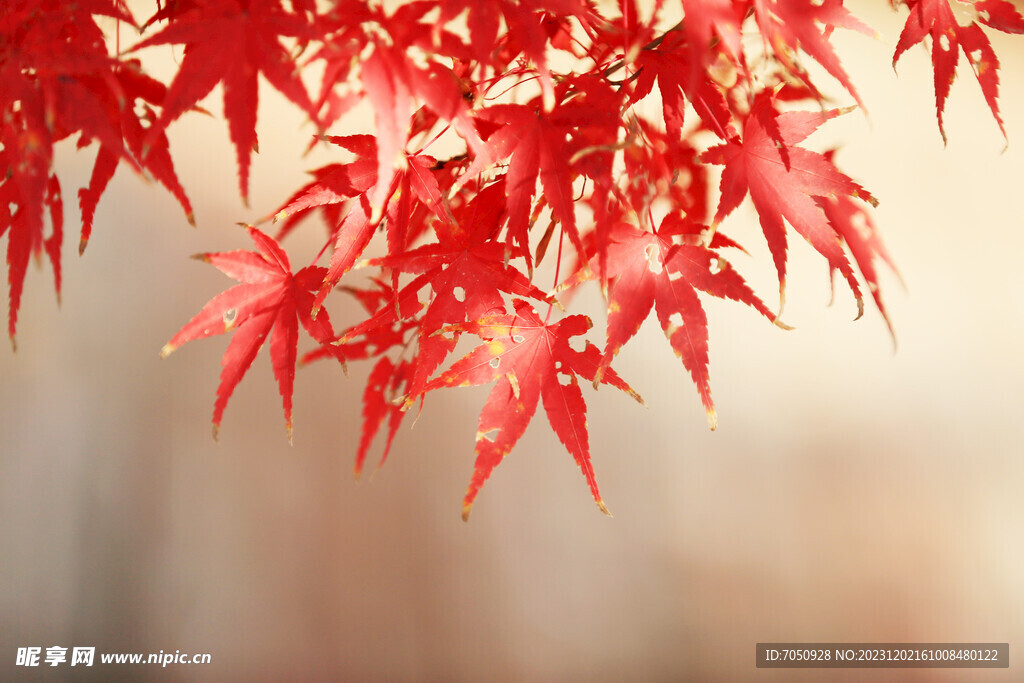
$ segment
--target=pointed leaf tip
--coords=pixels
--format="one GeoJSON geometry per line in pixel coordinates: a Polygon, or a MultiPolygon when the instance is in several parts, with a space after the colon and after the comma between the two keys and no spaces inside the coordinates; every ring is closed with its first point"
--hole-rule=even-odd
{"type": "Polygon", "coordinates": [[[613,516],[604,503],[602,499],[597,499],[596,503],[601,511],[608,517],[613,517],[613,516]]]}
{"type": "Polygon", "coordinates": [[[176,350],[177,347],[171,344],[166,344],[161,350],[160,355],[161,359],[165,359],[167,357],[176,350]]]}
{"type": "Polygon", "coordinates": [[[219,423],[214,422],[212,425],[212,435],[215,442],[219,442],[219,423]]]}
{"type": "Polygon", "coordinates": [[[707,410],[707,416],[709,428],[712,431],[716,431],[718,424],[717,414],[714,408],[710,408],[712,409],[707,410]]]}
{"type": "Polygon", "coordinates": [[[790,331],[794,329],[794,327],[790,326],[782,321],[777,315],[772,321],[775,326],[783,330],[790,331]]]}

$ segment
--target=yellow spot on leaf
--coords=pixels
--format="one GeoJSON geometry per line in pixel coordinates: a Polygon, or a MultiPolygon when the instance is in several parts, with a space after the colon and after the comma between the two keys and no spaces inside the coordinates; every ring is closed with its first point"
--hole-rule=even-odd
{"type": "Polygon", "coordinates": [[[515,372],[511,371],[505,374],[510,384],[514,397],[518,400],[520,397],[520,389],[518,381],[515,372]]]}

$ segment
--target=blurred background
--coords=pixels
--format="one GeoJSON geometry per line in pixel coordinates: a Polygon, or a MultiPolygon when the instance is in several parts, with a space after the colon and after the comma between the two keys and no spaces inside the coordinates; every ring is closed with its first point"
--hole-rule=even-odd
{"type": "MultiPolygon", "coordinates": [[[[314,131],[263,82],[261,86],[260,153],[253,161],[252,210],[241,206],[226,125],[220,118],[186,116],[170,128],[178,171],[195,207],[199,228],[192,230],[166,192],[120,171],[100,204],[93,237],[83,258],[72,255],[79,213],[68,200],[64,304],[56,308],[49,268],[29,273],[20,319],[18,352],[0,351],[0,678],[55,675],[96,680],[770,680],[823,680],[822,670],[755,670],[755,643],[765,641],[912,642],[1008,642],[1014,663],[1024,642],[1024,359],[1024,229],[1024,41],[989,31],[1003,65],[1001,107],[1010,139],[1008,150],[964,61],[946,109],[947,148],[937,132],[929,53],[918,45],[892,71],[891,55],[907,12],[864,1],[847,3],[882,39],[837,31],[838,51],[870,110],[831,122],[807,144],[818,151],[843,143],[837,163],[881,200],[875,216],[907,287],[884,271],[881,285],[899,337],[896,351],[877,310],[852,323],[857,307],[841,286],[831,307],[825,263],[793,237],[784,333],[730,302],[709,301],[712,380],[721,426],[709,433],[695,390],[652,320],[620,355],[616,368],[647,399],[647,410],[611,389],[587,394],[594,464],[612,519],[596,510],[583,478],[540,414],[482,491],[469,524],[460,520],[460,504],[472,471],[475,424],[488,388],[451,390],[430,397],[416,426],[403,425],[386,466],[357,484],[351,475],[367,366],[316,365],[297,374],[294,447],[287,444],[277,391],[264,350],[230,402],[217,444],[210,437],[210,417],[226,336],[189,345],[160,361],[160,347],[212,296],[231,284],[219,271],[186,258],[192,253],[251,247],[235,222],[255,220],[277,207],[328,156],[301,157],[300,140],[314,131]],[[95,646],[98,652],[209,652],[213,664],[15,671],[17,646],[95,646]]],[[[732,261],[772,307],[777,283],[754,213],[747,206],[722,226],[752,252],[732,261]]],[[[1016,665],[1008,670],[883,670],[870,672],[871,680],[1019,681],[1016,665]]],[[[87,182],[93,156],[63,147],[57,161],[66,196],[87,182]]],[[[313,224],[286,244],[294,264],[311,260],[323,233],[313,224]]],[[[595,342],[603,341],[603,302],[594,288],[573,304],[596,319],[595,342]]],[[[864,680],[866,670],[829,671],[828,680],[864,680]]],[[[203,103],[219,112],[220,88],[203,103]]]]}

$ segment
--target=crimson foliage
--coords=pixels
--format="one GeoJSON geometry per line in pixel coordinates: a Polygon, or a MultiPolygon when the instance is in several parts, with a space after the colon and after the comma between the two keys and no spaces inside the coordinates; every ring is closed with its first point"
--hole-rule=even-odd
{"type": "MultiPolygon", "coordinates": [[[[141,24],[122,0],[7,0],[0,24],[0,236],[6,234],[12,344],[29,257],[47,254],[60,295],[63,204],[53,165],[53,144],[67,137],[98,148],[89,185],[78,191],[81,219],[80,253],[87,245],[99,199],[120,163],[155,179],[173,194],[192,223],[192,210],[174,169],[165,129],[221,84],[227,129],[236,150],[241,197],[247,201],[251,153],[256,148],[259,75],[308,115],[339,160],[320,169],[276,211],[277,238],[248,225],[256,249],[199,255],[240,283],[216,296],[164,346],[163,356],[189,341],[231,331],[213,415],[215,435],[230,395],[268,337],[289,434],[300,329],[317,345],[300,360],[371,361],[355,468],[360,473],[376,433],[387,423],[387,451],[406,413],[434,390],[494,383],[478,421],[476,468],[462,507],[466,518],[482,484],[516,444],[541,403],[553,430],[580,467],[600,508],[606,512],[592,468],[582,378],[639,396],[610,366],[652,311],[700,396],[712,429],[717,425],[708,372],[709,342],[702,295],[732,299],[782,327],[789,228],[804,238],[849,285],[863,313],[860,275],[888,324],[878,287],[877,261],[892,265],[869,214],[875,198],[825,156],[800,145],[811,133],[846,110],[829,109],[803,63],[814,60],[858,106],[864,106],[830,39],[836,27],[875,34],[838,0],[659,0],[649,7],[625,0],[606,10],[584,0],[416,0],[388,8],[367,0],[166,0],[141,24]],[[774,311],[755,294],[726,257],[740,246],[717,229],[749,194],[780,279],[779,307],[774,311]],[[330,228],[320,260],[294,271],[279,242],[315,210],[330,228]],[[572,339],[590,333],[591,319],[564,311],[568,292],[596,280],[608,304],[604,348],[572,339]],[[177,74],[166,84],[146,75],[136,53],[167,44],[184,46],[177,74]],[[351,107],[365,99],[373,108],[374,135],[328,136],[351,107]],[[340,290],[359,299],[367,315],[334,329],[325,310],[328,294],[340,290]],[[139,28],[143,38],[120,52],[108,35],[117,24],[139,28]],[[452,356],[463,333],[480,338],[481,344],[457,361],[452,356]],[[717,208],[712,210],[708,172],[721,166],[717,208]],[[542,283],[537,265],[553,251],[554,278],[542,283]],[[377,232],[385,236],[386,254],[366,253],[377,232]],[[658,91],[660,107],[639,106],[658,91]]],[[[930,40],[939,131],[945,139],[943,112],[962,48],[1000,130],[998,62],[985,30],[1023,33],[1024,19],[1008,0],[905,0],[909,13],[892,62],[914,44],[930,40]]]]}

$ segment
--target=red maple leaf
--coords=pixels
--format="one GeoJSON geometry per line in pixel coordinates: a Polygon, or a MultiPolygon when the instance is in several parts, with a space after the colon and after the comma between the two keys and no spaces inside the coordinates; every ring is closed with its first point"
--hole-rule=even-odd
{"type": "Polygon", "coordinates": [[[1014,5],[1006,0],[974,0],[973,4],[978,16],[978,20],[984,24],[1001,31],[1014,34],[1024,34],[1024,18],[1014,5]]]}
{"type": "Polygon", "coordinates": [[[968,58],[986,101],[1004,137],[1006,133],[998,108],[999,62],[988,38],[976,21],[981,22],[1002,31],[1012,33],[1024,33],[1024,19],[1009,2],[1002,0],[965,1],[956,3],[959,11],[971,8],[975,13],[969,24],[961,25],[948,0],[906,0],[910,12],[893,55],[893,68],[908,48],[922,41],[926,36],[930,36],[938,126],[944,142],[946,138],[943,119],[944,106],[956,73],[960,47],[968,58]]]}
{"type": "Polygon", "coordinates": [[[881,260],[899,277],[898,271],[882,240],[876,225],[863,203],[848,196],[842,196],[830,199],[822,199],[821,204],[831,225],[842,238],[848,247],[871,293],[877,308],[885,320],[895,345],[895,331],[881,297],[876,261],[881,260]]]}
{"type": "Polygon", "coordinates": [[[168,141],[164,131],[154,126],[157,116],[150,106],[162,106],[167,90],[163,84],[143,73],[138,62],[132,59],[117,65],[113,72],[119,89],[117,95],[141,106],[142,114],[136,113],[135,106],[128,106],[112,98],[109,92],[97,92],[97,99],[105,99],[105,114],[110,129],[119,130],[127,147],[127,152],[118,137],[116,146],[109,143],[103,134],[83,130],[80,147],[92,136],[98,137],[101,142],[88,187],[80,189],[78,193],[82,222],[79,253],[83,253],[90,237],[95,212],[98,202],[121,160],[126,160],[136,172],[145,171],[168,189],[182,207],[190,224],[195,225],[193,210],[176,174],[170,154],[168,141]]]}
{"type": "Polygon", "coordinates": [[[0,190],[0,237],[8,233],[7,255],[9,294],[8,330],[12,348],[16,349],[17,320],[29,260],[33,255],[38,259],[45,250],[53,268],[56,293],[59,302],[61,290],[60,248],[62,239],[63,209],[59,181],[51,174],[54,142],[68,134],[66,125],[58,125],[55,86],[69,79],[62,61],[72,63],[81,72],[101,72],[110,66],[100,33],[88,11],[100,13],[121,11],[110,2],[94,3],[85,11],[62,8],[56,3],[6,2],[0,18],[0,190]],[[47,207],[51,216],[51,234],[46,238],[44,220],[47,207]]]}
{"type": "Polygon", "coordinates": [[[743,12],[734,0],[682,0],[685,18],[682,28],[686,34],[692,60],[696,68],[703,70],[710,66],[716,55],[713,45],[716,37],[720,40],[720,48],[735,64],[742,64],[744,58],[741,42],[741,28],[743,12]]]}
{"type": "Polygon", "coordinates": [[[756,18],[763,36],[771,46],[775,57],[794,75],[820,97],[807,72],[796,60],[796,51],[801,49],[814,59],[848,91],[863,109],[863,102],[842,65],[829,39],[832,29],[838,27],[855,30],[870,36],[877,36],[875,32],[852,15],[843,5],[843,0],[753,0],[756,18]]]}
{"type": "Polygon", "coordinates": [[[406,413],[402,408],[402,385],[408,380],[410,365],[408,361],[400,361],[397,365],[389,358],[385,356],[378,361],[369,375],[363,397],[363,414],[364,420],[354,468],[355,477],[360,477],[367,454],[375,436],[386,419],[387,433],[385,445],[378,467],[384,464],[398,429],[406,413]]]}
{"type": "Polygon", "coordinates": [[[233,391],[251,365],[257,353],[269,334],[272,366],[283,401],[286,428],[291,441],[292,423],[291,416],[299,321],[313,339],[327,344],[334,336],[326,310],[315,321],[310,317],[314,294],[322,281],[325,269],[313,266],[306,267],[293,274],[288,257],[275,240],[249,225],[247,229],[258,251],[237,250],[228,252],[199,254],[194,257],[211,264],[241,283],[214,297],[162,348],[161,357],[165,357],[187,342],[236,330],[222,359],[223,368],[213,414],[213,433],[216,438],[223,412],[233,391]]]}
{"type": "MultiPolygon", "coordinates": [[[[542,187],[544,201],[551,207],[552,215],[579,253],[584,253],[576,222],[573,192],[574,169],[572,163],[576,154],[584,148],[583,139],[577,135],[578,127],[599,125],[610,113],[586,102],[580,103],[574,100],[560,104],[549,113],[543,113],[539,97],[527,104],[504,104],[488,107],[477,112],[476,117],[487,124],[499,124],[499,128],[488,136],[485,144],[486,152],[477,156],[456,184],[455,189],[489,168],[497,161],[511,157],[506,174],[509,243],[516,243],[532,274],[533,263],[528,236],[538,178],[542,187]]],[[[566,96],[566,86],[559,88],[559,95],[566,96]]],[[[605,142],[612,147],[616,141],[613,137],[605,142]]]]}
{"type": "MultiPolygon", "coordinates": [[[[459,330],[479,335],[485,342],[428,384],[426,391],[453,386],[481,385],[497,380],[480,415],[476,443],[477,456],[474,473],[463,502],[463,518],[468,519],[474,501],[480,489],[493,470],[517,443],[535,413],[538,402],[542,401],[552,428],[582,470],[595,500],[602,511],[609,514],[601,498],[591,461],[586,419],[586,405],[576,376],[594,381],[601,358],[599,350],[588,342],[583,352],[576,351],[568,345],[571,338],[585,333],[593,325],[587,316],[573,315],[552,324],[542,321],[526,301],[515,299],[515,315],[502,314],[487,316],[478,321],[455,326],[459,330]]],[[[639,396],[609,367],[599,381],[626,391],[640,402],[639,396]]]]}
{"type": "Polygon", "coordinates": [[[710,220],[708,204],[708,167],[699,161],[697,151],[688,141],[674,142],[664,133],[642,119],[638,119],[636,127],[623,151],[627,183],[625,194],[628,199],[627,204],[638,211],[645,211],[656,197],[667,196],[676,208],[681,209],[685,215],[697,222],[706,222],[710,220]]]}
{"type": "Polygon", "coordinates": [[[592,22],[592,13],[587,3],[577,0],[472,0],[441,0],[441,22],[449,21],[468,9],[466,21],[473,55],[482,63],[492,66],[497,71],[502,71],[517,54],[522,53],[532,62],[538,74],[547,109],[554,104],[554,81],[548,65],[547,46],[556,42],[546,29],[552,22],[557,26],[570,17],[574,17],[586,27],[592,22]],[[502,18],[507,28],[507,32],[498,40],[498,29],[502,18]],[[510,47],[504,53],[505,60],[497,58],[499,47],[510,47]]]}
{"type": "Polygon", "coordinates": [[[337,92],[335,85],[348,83],[354,68],[359,62],[358,56],[367,42],[366,27],[371,26],[374,19],[374,12],[365,0],[336,0],[327,11],[314,17],[315,30],[319,46],[307,62],[323,62],[320,90],[315,106],[321,114],[320,119],[325,128],[329,127],[362,99],[353,88],[345,88],[345,92],[337,92]]]}
{"type": "MultiPolygon", "coordinates": [[[[830,38],[837,26],[872,34],[839,0],[680,0],[680,4],[617,0],[617,18],[589,0],[333,0],[163,0],[127,54],[102,29],[117,23],[137,27],[124,0],[6,0],[0,13],[0,236],[6,237],[13,337],[28,261],[49,258],[60,297],[63,201],[53,165],[56,142],[96,143],[91,179],[79,193],[84,248],[102,195],[119,165],[159,180],[192,215],[171,161],[166,128],[219,85],[224,89],[224,114],[245,200],[256,143],[260,75],[305,112],[318,128],[313,142],[326,140],[352,154],[324,166],[277,211],[281,238],[313,210],[325,214],[329,234],[314,262],[329,256],[329,266],[293,269],[278,241],[248,225],[256,249],[197,255],[239,282],[209,301],[163,348],[162,357],[189,341],[234,330],[223,358],[212,418],[215,439],[230,397],[266,342],[290,438],[295,366],[314,359],[371,360],[353,469],[360,475],[376,436],[383,432],[383,465],[406,413],[430,391],[453,386],[492,384],[478,421],[474,470],[462,504],[465,518],[495,467],[516,446],[542,402],[548,423],[582,471],[598,507],[606,512],[593,472],[582,382],[610,384],[640,399],[610,366],[652,312],[694,385],[714,429],[705,295],[735,300],[782,325],[722,255],[739,246],[716,229],[749,194],[778,272],[781,313],[786,281],[788,227],[796,230],[846,280],[863,310],[862,281],[892,330],[879,290],[880,262],[893,265],[868,212],[872,197],[825,156],[799,146],[827,120],[843,112],[823,109],[809,59],[862,104],[830,38]],[[532,278],[546,254],[561,290],[597,278],[607,300],[608,322],[604,349],[585,341],[591,319],[577,314],[551,320],[554,296],[539,289],[532,278]],[[156,45],[172,45],[180,66],[168,85],[146,75],[131,54],[156,45]],[[373,134],[325,138],[324,127],[359,102],[373,110],[373,134]],[[352,294],[364,309],[336,336],[322,302],[336,288],[352,294]],[[707,193],[711,165],[723,166],[717,209],[712,217],[707,193]],[[311,64],[320,89],[311,99],[300,75],[311,64]],[[653,118],[640,102],[658,87],[661,103],[653,118]],[[457,361],[463,333],[484,341],[457,361]],[[315,349],[298,358],[300,327],[315,341],[315,349]],[[687,105],[700,117],[683,128],[687,105]],[[549,305],[543,319],[534,308],[538,300],[549,305]],[[703,145],[708,130],[720,139],[703,145]]],[[[960,49],[967,54],[998,126],[998,62],[984,27],[1024,34],[1024,16],[1007,0],[906,0],[911,12],[892,63],[912,45],[931,39],[939,129],[960,49]]]]}
{"type": "Polygon", "coordinates": [[[13,345],[18,312],[28,259],[45,250],[53,267],[58,301],[61,293],[62,204],[58,179],[52,172],[54,143],[78,133],[77,147],[100,143],[88,188],[79,190],[82,218],[81,253],[90,234],[96,204],[120,161],[125,160],[135,171],[146,170],[174,193],[191,220],[191,209],[176,176],[163,139],[159,140],[151,160],[141,164],[137,159],[146,120],[153,116],[148,106],[160,106],[164,86],[142,74],[136,63],[112,58],[95,17],[104,16],[135,25],[123,3],[106,0],[91,0],[80,3],[10,1],[5,5],[0,24],[0,140],[2,145],[0,191],[4,199],[0,222],[0,236],[9,230],[8,254],[10,294],[9,331],[13,345]],[[51,236],[43,238],[45,209],[50,209],[51,236]]]}
{"type": "Polygon", "coordinates": [[[843,110],[816,112],[794,111],[779,114],[774,107],[774,94],[764,90],[757,98],[744,126],[743,136],[707,150],[701,157],[703,162],[724,165],[721,181],[721,195],[714,221],[715,227],[739,205],[749,191],[779,275],[780,289],[780,315],[784,302],[787,242],[785,220],[828,260],[830,268],[837,269],[846,279],[857,300],[859,312],[863,313],[863,302],[859,287],[838,235],[830,224],[817,198],[853,196],[874,204],[874,198],[858,184],[837,169],[831,161],[821,154],[796,146],[826,121],[841,114],[843,110]]]}
{"type": "Polygon", "coordinates": [[[311,25],[304,13],[286,13],[280,0],[199,0],[184,2],[169,3],[158,17],[171,19],[169,25],[157,34],[143,40],[133,47],[132,51],[163,44],[185,44],[184,59],[168,90],[160,117],[150,134],[150,141],[155,140],[157,134],[209,93],[219,82],[224,84],[224,115],[228,122],[230,137],[236,149],[241,197],[247,204],[251,153],[257,146],[258,76],[261,72],[271,85],[316,121],[317,113],[299,76],[295,60],[281,41],[282,37],[298,39],[300,43],[313,37],[311,25]]]}
{"type": "MultiPolygon", "coordinates": [[[[22,293],[30,256],[40,258],[43,251],[47,254],[54,272],[54,283],[59,303],[62,280],[60,249],[63,233],[63,205],[57,176],[36,178],[27,173],[12,181],[8,170],[8,180],[0,184],[0,238],[9,231],[7,254],[9,293],[9,310],[8,329],[12,347],[16,351],[16,328],[22,293]],[[43,206],[49,208],[51,231],[50,236],[44,236],[43,206]],[[11,206],[17,207],[12,213],[11,206]]],[[[0,168],[17,169],[20,162],[11,163],[11,152],[23,152],[24,148],[10,144],[6,136],[0,136],[0,142],[4,147],[0,152],[0,168]]]]}
{"type": "Polygon", "coordinates": [[[353,152],[357,158],[351,163],[332,163],[313,171],[314,180],[296,191],[273,215],[274,222],[285,220],[276,236],[279,241],[293,230],[297,223],[315,209],[322,209],[328,222],[328,227],[333,238],[343,216],[343,211],[348,201],[366,194],[377,183],[377,166],[375,158],[375,142],[373,137],[368,135],[332,136],[323,139],[328,142],[353,152]]]}
{"type": "MultiPolygon", "coordinates": [[[[676,214],[668,214],[657,229],[648,232],[627,223],[617,223],[610,233],[607,251],[607,277],[612,280],[608,300],[607,344],[597,375],[598,379],[622,346],[634,336],[653,308],[674,352],[682,361],[697,388],[707,414],[710,428],[716,429],[717,419],[710,390],[707,319],[696,290],[718,297],[735,300],[749,305],[773,322],[776,318],[728,262],[716,252],[719,247],[739,247],[719,232],[715,233],[709,248],[702,244],[706,228],[676,214]]],[[[580,270],[564,287],[572,286],[590,277],[580,270]]],[[[596,273],[596,255],[592,260],[590,273],[596,273]]]]}
{"type": "Polygon", "coordinates": [[[708,72],[693,61],[693,52],[687,42],[687,34],[682,31],[669,31],[657,45],[640,51],[635,61],[636,67],[640,72],[629,100],[635,102],[649,94],[657,80],[662,100],[664,120],[672,144],[682,144],[682,128],[684,121],[685,104],[688,100],[706,126],[723,139],[727,139],[730,126],[730,113],[725,97],[709,76],[708,72]]]}
{"type": "MultiPolygon", "coordinates": [[[[422,101],[436,116],[449,122],[472,149],[482,151],[482,142],[472,124],[462,82],[452,69],[434,60],[413,60],[409,49],[414,46],[429,55],[436,50],[433,41],[440,29],[438,25],[420,21],[435,6],[429,2],[416,2],[400,6],[390,15],[377,7],[372,10],[372,20],[382,27],[384,35],[375,35],[366,41],[373,45],[372,53],[359,60],[360,78],[365,96],[373,108],[376,127],[377,183],[369,192],[370,224],[374,226],[383,218],[386,203],[395,189],[394,178],[406,168],[405,148],[413,128],[417,100],[422,101]]],[[[461,44],[452,34],[444,33],[440,40],[442,49],[446,54],[459,53],[461,44]]]]}
{"type": "MultiPolygon", "coordinates": [[[[330,357],[338,360],[347,375],[347,360],[365,360],[380,356],[392,348],[406,346],[409,331],[416,327],[416,321],[402,319],[398,324],[382,325],[358,335],[350,329],[340,335],[338,339],[325,343],[321,342],[319,347],[304,354],[299,360],[299,365],[304,365],[320,359],[330,357]],[[361,336],[359,340],[352,340],[357,336],[361,336]]],[[[390,284],[379,278],[371,278],[371,286],[366,288],[339,286],[337,290],[350,294],[360,302],[368,314],[379,313],[387,301],[393,306],[396,298],[395,290],[390,284]]],[[[410,304],[421,307],[417,301],[408,301],[399,295],[399,304],[403,309],[410,304]]]]}
{"type": "MultiPolygon", "coordinates": [[[[295,193],[275,215],[275,220],[288,219],[281,231],[284,235],[296,220],[313,209],[320,207],[330,210],[329,216],[343,216],[333,228],[329,241],[334,247],[324,281],[314,301],[314,318],[323,301],[344,274],[353,267],[368,245],[376,227],[371,214],[372,201],[370,195],[381,186],[376,161],[378,146],[374,137],[367,135],[333,136],[324,139],[357,154],[357,160],[349,164],[333,164],[314,172],[318,179],[295,193]]],[[[410,229],[410,223],[422,224],[428,212],[445,220],[450,214],[443,200],[438,180],[432,172],[438,161],[429,155],[403,153],[403,167],[390,175],[390,186],[384,196],[389,250],[398,254],[419,231],[410,229]]]]}
{"type": "Polygon", "coordinates": [[[418,322],[418,352],[410,373],[409,388],[405,401],[406,409],[422,395],[430,377],[454,348],[459,336],[454,325],[479,319],[506,310],[502,293],[550,302],[554,301],[531,283],[526,275],[507,263],[506,245],[493,239],[500,228],[505,210],[503,181],[499,180],[482,190],[453,216],[457,222],[437,220],[434,227],[438,241],[392,256],[372,260],[368,264],[418,276],[398,294],[398,301],[389,301],[366,322],[348,331],[343,339],[368,333],[420,312],[419,291],[430,286],[430,300],[418,322]],[[452,336],[438,333],[445,327],[457,333],[452,336]]]}
{"type": "Polygon", "coordinates": [[[611,62],[603,71],[605,76],[611,75],[634,59],[640,49],[657,39],[655,28],[658,18],[657,8],[645,21],[635,0],[619,0],[617,4],[620,15],[603,22],[596,23],[594,27],[593,46],[597,53],[591,52],[590,56],[600,63],[606,63],[610,58],[611,62]]]}

